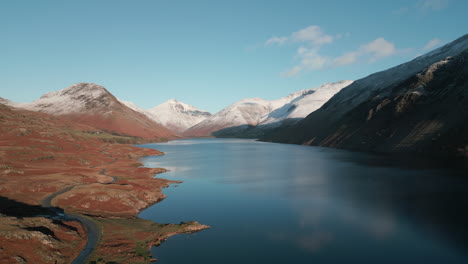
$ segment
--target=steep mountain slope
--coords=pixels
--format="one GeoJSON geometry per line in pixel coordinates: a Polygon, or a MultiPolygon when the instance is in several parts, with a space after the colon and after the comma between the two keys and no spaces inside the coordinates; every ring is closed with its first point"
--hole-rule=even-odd
{"type": "Polygon", "coordinates": [[[176,100],[175,99],[171,99],[155,107],[148,110],[147,111],[154,120],[171,130],[175,132],[180,133],[210,117],[211,113],[195,108],[195,107],[176,100]]]}
{"type": "Polygon", "coordinates": [[[155,122],[143,114],[131,109],[122,103],[103,87],[99,85],[90,83],[78,83],[62,90],[48,93],[37,100],[31,103],[16,104],[15,106],[34,111],[47,113],[64,117],[75,122],[88,125],[116,133],[140,137],[147,139],[153,139],[170,138],[174,136],[173,133],[155,122]]]}
{"type": "Polygon", "coordinates": [[[183,135],[190,136],[207,136],[216,131],[229,127],[245,127],[258,125],[261,118],[269,113],[271,110],[270,102],[259,98],[248,98],[232,104],[219,112],[185,131],[183,135]]]}
{"type": "Polygon", "coordinates": [[[283,127],[262,139],[266,141],[282,142],[384,152],[425,152],[447,154],[464,153],[468,142],[468,34],[453,42],[409,62],[358,80],[337,94],[321,108],[294,125],[283,127]]]}
{"type": "Polygon", "coordinates": [[[287,119],[301,119],[319,108],[324,104],[334,95],[346,86],[350,85],[353,81],[346,80],[333,83],[327,83],[315,89],[302,90],[298,96],[297,93],[284,98],[291,98],[289,102],[271,112],[260,121],[261,125],[274,124],[280,125],[281,122],[287,119]]]}

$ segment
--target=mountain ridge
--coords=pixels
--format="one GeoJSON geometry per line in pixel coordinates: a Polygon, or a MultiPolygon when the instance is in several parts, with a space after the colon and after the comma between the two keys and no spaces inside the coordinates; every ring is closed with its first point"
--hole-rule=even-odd
{"type": "Polygon", "coordinates": [[[64,89],[47,93],[31,103],[10,103],[11,106],[17,107],[32,111],[48,113],[56,116],[60,116],[73,121],[115,133],[148,139],[163,140],[176,137],[173,133],[144,115],[128,107],[121,102],[104,87],[93,83],[76,83],[64,89]]]}
{"type": "Polygon", "coordinates": [[[211,113],[197,108],[191,105],[182,102],[175,99],[169,99],[161,104],[152,108],[146,111],[154,118],[154,120],[168,128],[173,131],[177,133],[182,133],[191,127],[197,124],[210,117],[211,113]]]}
{"type": "Polygon", "coordinates": [[[294,125],[284,126],[260,139],[268,141],[350,149],[366,151],[393,152],[448,153],[466,152],[464,148],[468,143],[466,136],[468,129],[465,124],[468,119],[466,112],[468,84],[468,66],[468,34],[444,46],[412,60],[384,71],[372,74],[355,82],[335,95],[322,107],[294,125]]]}
{"type": "Polygon", "coordinates": [[[281,125],[282,122],[294,122],[305,117],[306,115],[315,110],[328,100],[334,94],[351,83],[353,81],[341,81],[337,82],[324,84],[317,88],[301,90],[275,100],[268,101],[260,98],[249,98],[238,101],[228,106],[204,121],[189,129],[183,134],[187,136],[208,136],[212,135],[218,137],[241,137],[254,138],[264,134],[266,130],[281,125]]]}

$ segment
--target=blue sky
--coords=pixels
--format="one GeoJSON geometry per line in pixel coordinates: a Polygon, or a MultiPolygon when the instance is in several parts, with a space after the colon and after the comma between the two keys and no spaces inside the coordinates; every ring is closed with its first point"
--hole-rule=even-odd
{"type": "Polygon", "coordinates": [[[250,97],[275,99],[296,91],[319,86],[323,83],[348,79],[355,80],[410,60],[419,55],[468,33],[468,20],[466,16],[468,0],[431,0],[355,1],[245,0],[179,1],[175,0],[131,1],[108,0],[90,1],[6,0],[0,2],[0,76],[2,81],[0,96],[18,102],[29,102],[50,91],[59,90],[78,82],[94,82],[102,85],[119,98],[133,102],[144,108],[150,108],[172,98],[188,103],[205,110],[215,112],[238,100],[250,97]]]}

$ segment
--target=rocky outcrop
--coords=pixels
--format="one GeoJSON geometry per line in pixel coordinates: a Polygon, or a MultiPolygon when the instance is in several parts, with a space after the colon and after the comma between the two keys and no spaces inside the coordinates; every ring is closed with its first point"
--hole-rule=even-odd
{"type": "Polygon", "coordinates": [[[51,263],[70,263],[78,254],[80,249],[84,248],[86,233],[82,226],[79,223],[71,221],[58,221],[49,219],[42,217],[31,217],[19,218],[11,216],[4,216],[0,218],[0,263],[42,263],[46,264],[51,263]]]}

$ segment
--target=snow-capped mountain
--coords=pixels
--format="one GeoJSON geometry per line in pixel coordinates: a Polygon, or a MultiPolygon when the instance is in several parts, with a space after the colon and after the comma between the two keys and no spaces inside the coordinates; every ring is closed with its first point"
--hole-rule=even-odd
{"type": "Polygon", "coordinates": [[[173,133],[150,119],[145,115],[128,107],[122,103],[102,86],[91,83],[78,83],[62,90],[48,93],[31,103],[19,103],[12,106],[20,107],[29,110],[46,113],[58,116],[63,116],[70,120],[113,132],[129,135],[152,139],[173,137],[173,133]]]}
{"type": "Polygon", "coordinates": [[[18,104],[10,100],[0,97],[0,104],[5,104],[3,105],[12,106],[14,107],[18,104]]]}
{"type": "Polygon", "coordinates": [[[61,115],[81,113],[98,110],[103,111],[102,114],[110,114],[114,105],[119,102],[103,87],[99,85],[91,83],[78,83],[62,90],[48,93],[31,103],[22,104],[23,108],[34,111],[43,112],[55,115],[61,115]]]}
{"type": "Polygon", "coordinates": [[[323,85],[317,89],[309,89],[296,92],[284,97],[275,100],[269,101],[258,98],[245,99],[235,103],[225,108],[211,117],[187,130],[184,134],[188,136],[206,136],[212,134],[216,136],[224,137],[228,136],[235,137],[255,137],[264,129],[269,129],[275,126],[279,126],[283,121],[290,119],[296,120],[303,118],[321,106],[337,92],[351,83],[353,81],[340,81],[342,82],[328,83],[323,85]]]}
{"type": "Polygon", "coordinates": [[[151,118],[174,132],[181,133],[185,131],[189,128],[203,121],[211,116],[211,113],[195,108],[195,107],[176,100],[175,99],[171,99],[151,109],[147,110],[151,118]]]}
{"type": "Polygon", "coordinates": [[[271,110],[270,102],[259,98],[248,98],[250,99],[245,99],[232,104],[203,121],[185,131],[184,134],[188,136],[209,136],[212,132],[229,127],[248,126],[254,126],[258,125],[261,118],[269,113],[271,110]]]}
{"type": "Polygon", "coordinates": [[[467,109],[468,99],[468,34],[457,40],[408,62],[358,80],[335,95],[325,105],[302,120],[290,126],[283,126],[262,139],[266,141],[270,141],[387,152],[398,152],[453,153],[459,150],[468,156],[468,113],[467,109]]]}
{"type": "Polygon", "coordinates": [[[289,119],[301,119],[305,117],[309,114],[318,109],[330,99],[334,95],[346,86],[350,85],[354,81],[345,80],[339,82],[323,84],[318,88],[303,90],[277,100],[275,101],[285,101],[288,103],[283,103],[281,107],[278,107],[260,120],[260,125],[280,125],[282,121],[289,119]]]}
{"type": "MultiPolygon", "coordinates": [[[[132,102],[123,100],[118,98],[117,98],[119,102],[123,104],[129,108],[137,112],[145,115],[149,117],[149,113],[145,110],[141,108],[132,102]]],[[[152,119],[151,117],[150,119],[152,119]]]]}

